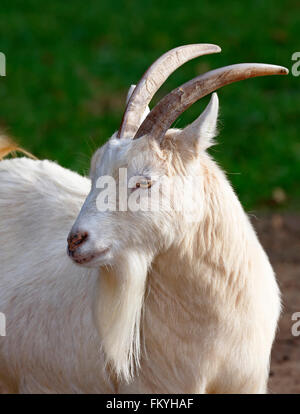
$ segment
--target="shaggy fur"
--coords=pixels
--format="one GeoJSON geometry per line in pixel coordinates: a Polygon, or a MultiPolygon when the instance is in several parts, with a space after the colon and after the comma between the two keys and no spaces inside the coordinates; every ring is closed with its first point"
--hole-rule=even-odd
{"type": "MultiPolygon", "coordinates": [[[[206,111],[190,126],[182,130],[169,130],[161,146],[147,137],[136,140],[116,140],[114,136],[94,155],[91,165],[91,181],[48,161],[33,161],[25,158],[1,161],[0,166],[0,310],[7,316],[7,336],[0,339],[0,377],[8,392],[58,392],[223,393],[261,393],[266,391],[270,353],[280,310],[279,290],[270,264],[245,213],[225,176],[206,151],[215,135],[219,102],[215,93],[206,111]],[[193,210],[193,220],[188,219],[182,211],[133,212],[129,211],[99,212],[96,207],[98,177],[106,175],[118,177],[119,168],[127,168],[129,179],[136,175],[159,177],[190,176],[197,177],[194,186],[184,194],[197,208],[193,210]],[[90,237],[77,251],[83,258],[109,247],[108,254],[97,256],[86,265],[74,265],[65,254],[67,234],[72,226],[72,232],[87,231],[90,237]]],[[[168,202],[171,192],[176,200],[182,200],[181,188],[174,184],[168,193],[161,194],[163,202],[168,202]]]]}

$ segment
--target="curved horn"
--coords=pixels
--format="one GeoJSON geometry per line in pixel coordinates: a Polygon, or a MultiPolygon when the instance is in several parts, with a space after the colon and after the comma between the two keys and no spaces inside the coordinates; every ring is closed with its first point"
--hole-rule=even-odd
{"type": "Polygon", "coordinates": [[[134,138],[135,139],[150,133],[152,137],[158,140],[162,140],[166,132],[177,118],[194,103],[201,98],[218,89],[228,84],[238,81],[253,77],[269,75],[281,75],[288,74],[288,69],[280,66],[266,64],[250,63],[245,63],[228,66],[213,70],[195,78],[175,89],[163,98],[152,110],[146,118],[138,130],[134,138]]]}
{"type": "Polygon", "coordinates": [[[155,93],[172,73],[179,67],[188,61],[197,57],[208,54],[217,53],[221,51],[220,47],[212,44],[192,44],[178,47],[169,51],[164,54],[151,65],[142,77],[131,96],[127,104],[118,133],[118,138],[124,138],[133,137],[137,131],[141,123],[143,114],[155,93]]]}

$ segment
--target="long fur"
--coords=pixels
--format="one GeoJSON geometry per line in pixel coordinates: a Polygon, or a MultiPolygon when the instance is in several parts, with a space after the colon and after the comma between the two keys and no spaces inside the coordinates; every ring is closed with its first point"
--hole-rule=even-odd
{"type": "Polygon", "coordinates": [[[114,379],[105,368],[105,358],[101,345],[102,341],[94,322],[92,305],[99,274],[98,269],[83,269],[71,262],[66,254],[66,237],[90,189],[90,180],[48,161],[37,161],[26,158],[16,158],[0,161],[0,240],[2,245],[0,255],[0,311],[5,314],[7,323],[5,337],[0,337],[0,389],[7,393],[111,393],[116,391],[114,379]]]}
{"type": "Polygon", "coordinates": [[[108,267],[102,269],[97,292],[95,317],[98,322],[100,332],[103,339],[103,346],[106,351],[107,362],[113,363],[115,370],[119,380],[125,379],[128,383],[140,367],[140,328],[147,274],[149,263],[143,252],[138,253],[135,251],[126,250],[117,265],[112,268],[108,267]]]}
{"type": "MultiPolygon", "coordinates": [[[[0,161],[0,309],[7,317],[7,337],[0,337],[0,382],[7,392],[76,393],[94,392],[175,393],[261,393],[266,392],[271,348],[280,311],[280,296],[274,273],[251,225],[225,175],[205,151],[212,143],[212,134],[215,130],[218,108],[216,96],[209,109],[190,129],[168,131],[162,146],[146,137],[133,141],[112,139],[99,150],[93,159],[91,177],[94,184],[98,177],[107,174],[114,176],[120,167],[128,167],[128,171],[162,174],[172,177],[176,175],[200,177],[184,196],[197,208],[193,210],[194,220],[188,220],[182,211],[102,213],[96,210],[95,201],[98,192],[91,181],[48,161],[35,161],[24,158],[0,161]],[[74,222],[73,229],[82,228],[89,232],[89,237],[82,249],[88,252],[108,242],[112,244],[110,261],[101,266],[95,261],[92,269],[73,264],[65,253],[67,235],[74,222]]],[[[172,189],[176,200],[182,198],[182,189],[176,185],[172,189]]],[[[10,146],[5,145],[2,153],[6,154],[10,146]]]]}

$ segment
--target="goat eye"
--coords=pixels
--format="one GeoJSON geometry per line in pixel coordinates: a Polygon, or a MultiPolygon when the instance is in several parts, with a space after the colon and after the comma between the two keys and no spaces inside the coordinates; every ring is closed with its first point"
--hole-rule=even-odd
{"type": "Polygon", "coordinates": [[[141,180],[141,181],[136,183],[136,188],[148,189],[149,188],[152,186],[152,181],[149,179],[143,179],[145,180],[141,180]]]}

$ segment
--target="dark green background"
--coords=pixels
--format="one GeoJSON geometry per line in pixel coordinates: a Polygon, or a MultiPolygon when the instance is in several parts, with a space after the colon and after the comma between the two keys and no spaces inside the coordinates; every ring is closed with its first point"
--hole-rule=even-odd
{"type": "MultiPolygon", "coordinates": [[[[128,87],[137,80],[152,61],[168,49],[184,44],[201,42],[219,44],[223,49],[222,54],[202,57],[188,63],[173,74],[154,99],[154,103],[171,89],[204,71],[224,65],[242,62],[263,62],[283,65],[291,69],[293,52],[300,51],[300,13],[299,0],[275,1],[242,1],[158,0],[70,1],[54,0],[50,2],[37,0],[17,1],[1,0],[0,21],[0,51],[7,55],[7,76],[0,78],[0,125],[16,138],[21,145],[39,157],[56,160],[64,166],[86,174],[91,153],[118,128],[128,87]]],[[[258,78],[231,85],[219,91],[221,107],[219,144],[210,151],[227,172],[242,202],[248,210],[277,208],[296,209],[300,207],[300,138],[299,134],[300,94],[300,77],[290,76],[258,78]],[[286,195],[286,202],[276,203],[273,193],[279,186],[286,195]]],[[[176,126],[182,127],[197,116],[207,102],[207,98],[196,104],[177,121],[176,126]]]]}

